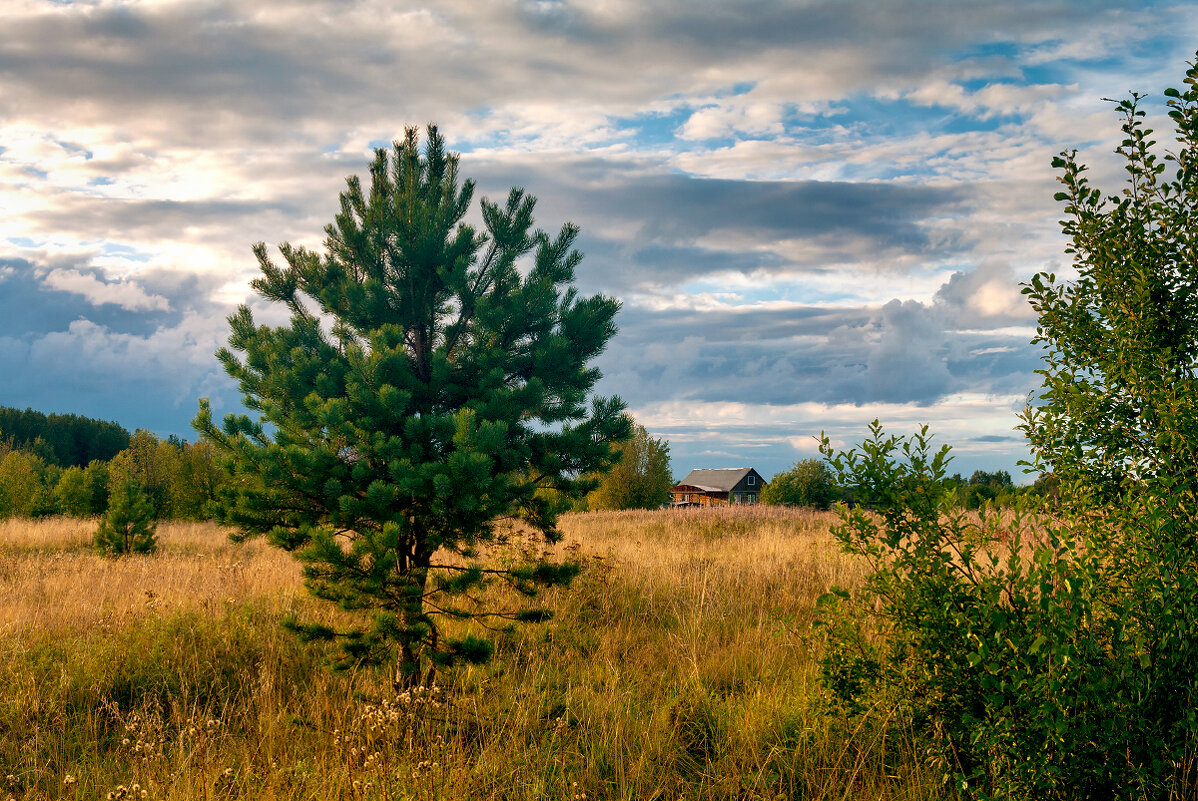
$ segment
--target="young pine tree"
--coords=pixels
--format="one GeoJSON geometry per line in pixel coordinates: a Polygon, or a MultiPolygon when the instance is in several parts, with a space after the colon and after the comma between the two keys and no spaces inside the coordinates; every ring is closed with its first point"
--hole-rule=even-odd
{"type": "Polygon", "coordinates": [[[157,549],[156,524],[152,502],[142,488],[134,482],[126,481],[117,486],[112,494],[107,512],[103,515],[95,536],[95,547],[103,553],[116,556],[131,553],[148,553],[157,549]]]}
{"type": "Polygon", "coordinates": [[[619,399],[587,399],[600,373],[588,365],[614,333],[618,302],[602,296],[581,297],[569,286],[582,255],[572,248],[578,229],[566,224],[555,237],[533,228],[533,198],[514,188],[504,204],[481,201],[482,233],[462,222],[472,202],[474,182],[458,183],[458,156],[447,153],[437,128],[429,127],[423,151],[414,127],[389,151],[377,150],[367,187],[351,176],[321,254],[287,244],[279,247],[286,265],[273,264],[263,244],[254,248],[263,273],[252,285],[264,299],[286,306],[291,321],[283,327],[259,326],[244,305],[231,319],[230,347],[217,354],[259,419],[231,415],[217,428],[204,401],[194,425],[221,451],[232,478],[223,491],[221,519],[246,537],[260,535],[301,559],[310,592],[360,614],[361,625],[341,630],[293,623],[303,635],[341,640],[344,666],[397,658],[397,685],[417,683],[426,665],[485,660],[492,646],[471,632],[443,637],[441,620],[479,617],[538,620],[545,612],[480,607],[483,587],[498,580],[529,596],[542,586],[567,583],[578,566],[544,561],[499,566],[480,561],[478,547],[492,540],[498,518],[520,517],[552,542],[557,536],[551,496],[579,497],[595,485],[583,475],[602,470],[611,460],[611,444],[630,435],[619,399]]]}

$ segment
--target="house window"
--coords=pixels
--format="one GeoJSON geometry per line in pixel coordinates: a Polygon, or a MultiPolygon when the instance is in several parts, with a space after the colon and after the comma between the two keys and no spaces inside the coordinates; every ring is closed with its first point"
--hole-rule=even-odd
{"type": "Polygon", "coordinates": [[[747,478],[747,486],[755,486],[755,476],[751,474],[747,478]]]}

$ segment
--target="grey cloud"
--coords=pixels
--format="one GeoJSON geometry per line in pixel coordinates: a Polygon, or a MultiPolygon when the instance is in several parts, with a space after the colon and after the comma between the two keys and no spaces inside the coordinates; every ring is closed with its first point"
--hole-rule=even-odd
{"type": "Polygon", "coordinates": [[[147,427],[163,435],[172,433],[194,438],[187,425],[197,408],[196,397],[209,396],[217,410],[239,409],[238,393],[212,356],[221,335],[210,320],[190,314],[173,327],[162,326],[145,333],[120,333],[85,319],[74,320],[65,330],[14,337],[0,334],[0,373],[7,379],[0,383],[0,405],[36,408],[47,411],[72,412],[121,422],[129,428],[147,427]]]}
{"type": "MultiPolygon", "coordinates": [[[[37,263],[20,259],[0,259],[0,337],[26,348],[50,334],[64,335],[75,325],[84,324],[84,330],[102,330],[107,337],[147,338],[172,330],[189,320],[203,320],[209,331],[223,332],[225,319],[232,310],[231,304],[214,301],[211,296],[223,282],[223,277],[156,268],[150,268],[118,282],[113,280],[104,270],[84,262],[74,262],[59,258],[50,263],[37,263]],[[165,300],[165,304],[146,306],[132,310],[110,302],[96,302],[83,294],[48,286],[46,276],[64,269],[87,277],[103,285],[115,286],[128,285],[151,297],[165,300]]],[[[8,376],[13,383],[25,380],[19,373],[8,376]]]]}
{"type": "Polygon", "coordinates": [[[222,275],[204,274],[151,267],[136,274],[136,281],[152,294],[166,298],[170,304],[170,308],[177,313],[193,311],[208,315],[218,315],[222,317],[233,311],[229,304],[213,301],[212,296],[226,280],[222,275]]]}
{"type": "Polygon", "coordinates": [[[621,312],[621,332],[598,363],[605,373],[604,391],[624,396],[635,406],[669,399],[785,405],[810,401],[828,404],[902,403],[933,404],[950,394],[965,391],[999,394],[1023,393],[1032,387],[1038,352],[1021,337],[996,333],[949,333],[946,318],[935,305],[895,300],[880,308],[832,309],[812,307],[781,311],[655,312],[633,308],[621,312]]]}
{"type": "Polygon", "coordinates": [[[929,240],[917,223],[931,214],[960,210],[970,196],[966,188],[873,183],[732,180],[697,177],[675,173],[638,170],[635,165],[614,160],[564,159],[547,165],[544,158],[530,157],[527,163],[497,168],[471,160],[467,169],[489,188],[520,183],[549,204],[560,205],[568,196],[579,219],[588,216],[640,222],[644,240],[677,244],[711,232],[731,231],[785,237],[801,237],[869,233],[873,240],[887,245],[928,246],[929,240]]]}
{"type": "MultiPolygon", "coordinates": [[[[178,321],[180,308],[148,308],[133,312],[111,303],[95,304],[79,293],[52,288],[45,283],[46,267],[21,259],[0,260],[0,266],[11,269],[0,281],[0,335],[24,340],[51,332],[65,332],[74,321],[82,319],[90,320],[118,333],[145,335],[159,327],[178,321]]],[[[102,270],[83,264],[71,266],[78,272],[104,284],[110,282],[102,270]]],[[[149,285],[135,282],[153,296],[162,294],[149,285]]],[[[176,297],[189,303],[195,303],[187,292],[181,292],[176,297]]]]}
{"type": "MultiPolygon", "coordinates": [[[[695,14],[696,3],[680,1],[658,5],[648,23],[648,37],[682,40],[708,53],[737,52],[756,46],[790,47],[802,43],[825,49],[839,49],[861,44],[861,36],[869,32],[871,49],[895,50],[899,41],[918,41],[926,48],[956,47],[977,36],[979,30],[992,30],[1008,36],[1048,36],[1050,31],[1077,24],[1077,9],[1071,2],[1017,2],[966,7],[954,0],[924,0],[914,3],[845,2],[841,0],[797,3],[778,0],[744,0],[735,4],[712,2],[698,4],[702,11],[695,14]]],[[[1096,4],[1092,11],[1120,7],[1116,1],[1096,4]]]]}
{"type": "MultiPolygon", "coordinates": [[[[104,119],[141,137],[153,131],[169,131],[173,142],[203,143],[217,130],[247,141],[305,121],[309,130],[333,131],[346,122],[392,118],[413,119],[527,103],[604,102],[613,113],[634,113],[648,102],[721,88],[721,77],[739,69],[743,80],[780,80],[790,101],[815,93],[839,95],[925,79],[939,56],[971,49],[979,42],[1051,42],[1083,24],[1075,3],[1014,2],[982,5],[924,1],[899,3],[783,2],[626,4],[619,15],[584,4],[561,4],[547,13],[527,4],[459,2],[369,5],[343,2],[224,2],[145,6],[84,6],[6,13],[0,68],[7,89],[0,105],[11,116],[43,116],[68,106],[78,118],[104,119]]],[[[1088,5],[1087,19],[1123,4],[1088,5]]]]}
{"type": "Polygon", "coordinates": [[[583,227],[583,251],[598,264],[585,267],[580,277],[589,287],[588,275],[603,276],[603,290],[620,294],[635,287],[668,285],[678,280],[720,272],[822,271],[828,263],[848,262],[903,263],[915,257],[933,259],[964,251],[969,244],[962,236],[930,235],[926,225],[931,219],[965,212],[972,202],[969,188],[803,181],[737,181],[642,170],[632,163],[588,158],[496,164],[471,158],[463,170],[478,177],[482,193],[501,196],[517,179],[539,198],[539,220],[572,220],[583,227]],[[789,243],[784,254],[757,249],[739,252],[710,245],[720,240],[789,243]]]}
{"type": "Polygon", "coordinates": [[[895,299],[884,306],[874,324],[878,332],[877,339],[866,356],[865,388],[857,397],[896,402],[932,403],[956,389],[956,384],[944,361],[945,341],[943,328],[923,304],[913,301],[901,302],[895,299]]]}
{"type": "Polygon", "coordinates": [[[251,217],[295,217],[301,215],[301,209],[279,202],[216,200],[183,201],[122,199],[72,193],[61,193],[51,208],[25,212],[24,218],[42,231],[52,233],[67,230],[84,239],[110,239],[124,241],[139,239],[157,240],[177,238],[183,228],[213,227],[226,229],[251,217]]]}
{"type": "MultiPolygon", "coordinates": [[[[331,90],[334,75],[304,68],[304,59],[312,51],[297,51],[246,16],[239,17],[233,5],[217,4],[151,8],[103,7],[49,11],[9,20],[6,46],[0,46],[0,72],[11,86],[24,88],[23,102],[77,102],[88,100],[119,105],[126,117],[155,116],[161,118],[181,114],[190,124],[221,109],[253,112],[253,103],[268,95],[272,111],[287,109],[292,117],[303,114],[305,101],[313,90],[331,90]]],[[[293,42],[305,38],[301,29],[288,36],[293,42]]]]}
{"type": "Polygon", "coordinates": [[[983,435],[972,438],[971,441],[989,443],[1023,442],[1024,438],[1017,436],[983,435]]]}
{"type": "Polygon", "coordinates": [[[669,175],[638,181],[631,191],[609,189],[598,193],[588,192],[581,197],[609,210],[622,208],[628,217],[644,219],[644,237],[654,241],[689,241],[698,236],[721,231],[731,231],[787,237],[866,235],[881,245],[908,247],[929,245],[928,239],[914,223],[934,209],[945,210],[961,198],[963,191],[891,184],[859,184],[804,181],[736,181],[669,175]]]}

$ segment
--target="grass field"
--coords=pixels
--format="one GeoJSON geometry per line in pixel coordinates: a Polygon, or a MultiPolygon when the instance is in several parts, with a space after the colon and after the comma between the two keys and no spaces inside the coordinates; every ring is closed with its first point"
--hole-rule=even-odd
{"type": "Polygon", "coordinates": [[[292,558],[259,542],[236,546],[211,524],[162,524],[157,555],[109,560],[89,550],[94,521],[0,521],[0,798],[305,799],[909,799],[939,797],[941,781],[921,761],[910,737],[880,709],[863,724],[838,714],[823,701],[815,663],[822,646],[811,626],[816,598],[834,584],[853,586],[861,571],[838,552],[828,532],[832,514],[760,507],[716,510],[596,513],[564,517],[562,547],[584,558],[585,571],[573,588],[543,598],[556,618],[500,634],[492,663],[441,676],[441,687],[415,695],[395,695],[385,672],[337,674],[325,669],[321,652],[302,645],[277,622],[287,611],[320,620],[333,613],[306,597],[292,558]]]}

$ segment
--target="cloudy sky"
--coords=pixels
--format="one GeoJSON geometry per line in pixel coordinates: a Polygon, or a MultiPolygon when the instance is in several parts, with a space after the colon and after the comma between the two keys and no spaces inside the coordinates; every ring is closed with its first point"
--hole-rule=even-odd
{"type": "Polygon", "coordinates": [[[218,410],[237,409],[239,395],[212,355],[227,336],[226,316],[248,296],[253,242],[319,245],[347,175],[364,172],[372,147],[388,144],[408,125],[436,121],[485,197],[519,184],[538,197],[538,224],[552,231],[569,219],[583,229],[578,285],[623,299],[619,334],[601,359],[603,394],[619,394],[653,435],[669,439],[676,476],[696,467],[754,466],[767,476],[815,452],[816,433],[850,446],[875,416],[897,432],[924,424],[956,448],[958,471],[1010,469],[1025,455],[1015,416],[1035,386],[1034,318],[1019,296],[1019,282],[1042,270],[1066,271],[1050,158],[1064,148],[1079,148],[1099,185],[1116,186],[1118,121],[1102,97],[1153,94],[1178,83],[1198,44],[1198,8],[1191,2],[891,0],[450,0],[433,4],[392,0],[3,0],[0,14],[0,405],[90,415],[189,439],[198,396],[210,396],[218,410]]]}

